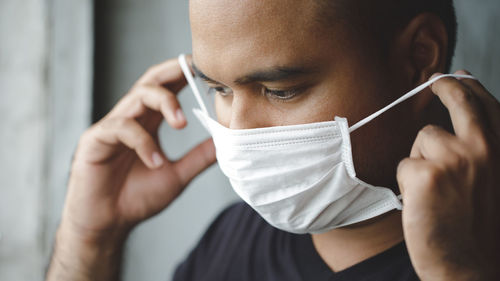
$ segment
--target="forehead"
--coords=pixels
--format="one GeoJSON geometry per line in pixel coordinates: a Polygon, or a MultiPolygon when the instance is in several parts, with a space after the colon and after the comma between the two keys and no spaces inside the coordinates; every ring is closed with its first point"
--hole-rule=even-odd
{"type": "Polygon", "coordinates": [[[219,24],[226,25],[224,31],[229,32],[237,32],[247,28],[250,24],[254,29],[260,29],[271,30],[271,27],[284,28],[288,27],[291,28],[301,26],[306,27],[307,23],[312,19],[317,12],[315,1],[285,0],[190,0],[190,14],[192,22],[202,24],[205,28],[210,29],[214,27],[220,28],[219,24]]]}
{"type": "MultiPolygon", "coordinates": [[[[322,46],[326,48],[325,44],[331,31],[325,32],[323,25],[318,20],[318,11],[315,1],[283,0],[190,0],[190,18],[191,22],[194,60],[201,70],[211,69],[212,75],[219,75],[219,73],[213,73],[214,69],[221,69],[231,63],[239,65],[242,69],[256,65],[261,67],[283,65],[290,61],[304,60],[311,60],[322,46]]],[[[304,65],[308,61],[303,61],[304,65]]]]}

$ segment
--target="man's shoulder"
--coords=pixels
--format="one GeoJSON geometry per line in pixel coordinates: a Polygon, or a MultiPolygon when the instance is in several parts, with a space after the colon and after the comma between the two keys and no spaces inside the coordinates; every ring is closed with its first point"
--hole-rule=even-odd
{"type": "Polygon", "coordinates": [[[274,230],[271,226],[264,221],[249,205],[244,202],[240,201],[232,204],[225,208],[216,218],[207,231],[206,235],[216,234],[217,235],[228,235],[232,236],[232,240],[238,239],[242,239],[258,233],[265,229],[274,230]]]}
{"type": "MultiPolygon", "coordinates": [[[[274,231],[278,231],[264,221],[253,209],[243,202],[236,202],[227,207],[217,216],[186,260],[178,267],[173,280],[252,280],[250,276],[246,276],[246,272],[259,272],[260,269],[265,268],[261,263],[266,263],[270,253],[262,253],[266,248],[268,252],[272,249],[267,242],[274,231]],[[264,257],[257,260],[252,260],[256,257],[264,257]]],[[[257,280],[264,280],[260,278],[257,280]]]]}
{"type": "Polygon", "coordinates": [[[255,212],[249,205],[242,201],[238,201],[231,204],[224,209],[222,211],[218,216],[216,220],[216,221],[220,219],[223,220],[230,220],[243,217],[244,218],[248,217],[249,218],[253,218],[256,214],[255,212]]]}

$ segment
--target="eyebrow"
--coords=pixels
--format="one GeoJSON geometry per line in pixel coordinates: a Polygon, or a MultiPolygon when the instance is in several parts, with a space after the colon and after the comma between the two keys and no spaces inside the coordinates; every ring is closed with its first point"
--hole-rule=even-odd
{"type": "Polygon", "coordinates": [[[207,82],[210,82],[216,84],[220,84],[220,83],[204,74],[193,62],[191,65],[192,69],[196,76],[200,76],[199,77],[207,82]]]}
{"type": "MultiPolygon", "coordinates": [[[[287,80],[295,78],[300,76],[314,73],[316,70],[315,68],[299,67],[276,66],[271,68],[267,70],[262,70],[251,73],[243,76],[234,80],[234,83],[240,85],[247,84],[255,82],[274,82],[287,80]]],[[[207,82],[215,84],[222,84],[214,79],[210,78],[200,70],[193,62],[192,64],[192,68],[195,74],[207,82]]]]}

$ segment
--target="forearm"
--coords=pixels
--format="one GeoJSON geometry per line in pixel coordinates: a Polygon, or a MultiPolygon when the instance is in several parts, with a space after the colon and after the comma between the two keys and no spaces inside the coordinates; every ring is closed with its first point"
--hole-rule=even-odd
{"type": "Polygon", "coordinates": [[[112,238],[111,236],[105,241],[101,241],[97,243],[86,241],[69,233],[62,228],[60,228],[57,233],[53,253],[47,273],[46,281],[64,280],[67,281],[82,281],[119,280],[120,276],[123,247],[126,236],[118,236],[121,238],[112,238]]]}

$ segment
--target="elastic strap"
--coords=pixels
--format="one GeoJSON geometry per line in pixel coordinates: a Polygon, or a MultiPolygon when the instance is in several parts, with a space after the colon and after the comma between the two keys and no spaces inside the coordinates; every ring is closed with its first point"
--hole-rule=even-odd
{"type": "Polygon", "coordinates": [[[201,96],[200,92],[194,80],[194,78],[188,65],[186,59],[185,54],[181,54],[178,58],[179,63],[182,70],[187,81],[191,88],[200,107],[207,116],[209,116],[209,114],[201,96]]]}
{"type": "Polygon", "coordinates": [[[434,78],[419,86],[413,90],[402,96],[387,106],[383,108],[371,115],[363,119],[349,128],[349,132],[351,133],[356,130],[363,126],[393,107],[417,94],[440,79],[447,77],[461,78],[468,79],[472,79],[477,80],[476,78],[470,75],[445,74],[443,74],[434,78]]]}

